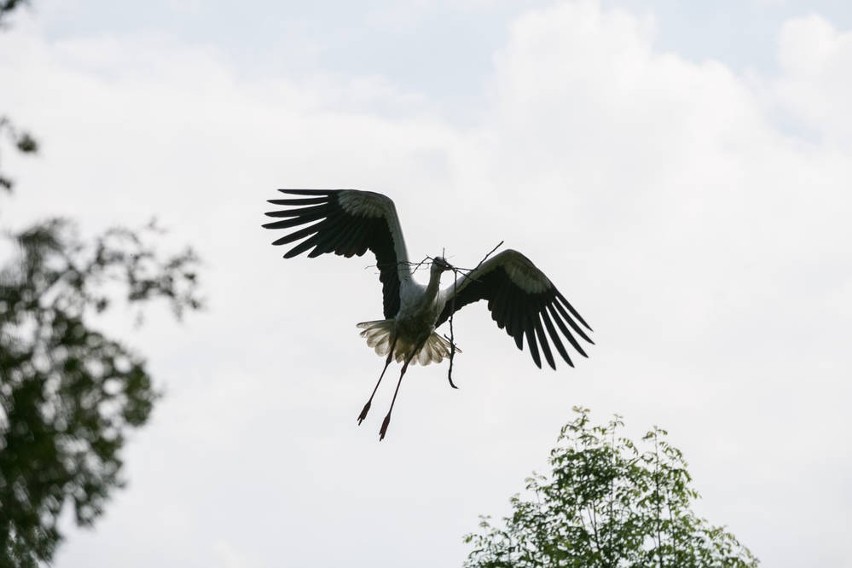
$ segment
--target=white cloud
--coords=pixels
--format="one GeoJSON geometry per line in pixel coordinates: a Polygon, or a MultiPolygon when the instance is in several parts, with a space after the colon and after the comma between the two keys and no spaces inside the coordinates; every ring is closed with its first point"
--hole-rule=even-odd
{"type": "Polygon", "coordinates": [[[852,97],[852,79],[846,71],[852,64],[852,32],[839,32],[829,22],[817,15],[788,21],[781,30],[779,43],[780,61],[784,71],[776,87],[782,105],[797,118],[821,134],[827,143],[836,144],[847,151],[852,143],[852,119],[847,111],[849,101],[852,97]]]}
{"type": "Polygon", "coordinates": [[[781,77],[744,78],[716,61],[697,63],[654,47],[655,22],[587,0],[530,12],[513,23],[508,44],[497,54],[489,92],[464,127],[434,116],[426,99],[397,88],[390,77],[341,78],[320,72],[304,80],[246,80],[217,51],[155,36],[80,38],[51,43],[25,25],[0,38],[0,81],[15,86],[2,104],[46,141],[44,156],[34,163],[14,162],[21,193],[3,212],[14,220],[54,211],[78,215],[90,226],[143,222],[157,212],[179,242],[193,241],[207,261],[211,311],[177,329],[159,318],[137,336],[170,394],[128,453],[130,487],[93,534],[72,534],[57,566],[227,565],[227,561],[279,565],[283,549],[291,565],[446,565],[463,557],[462,535],[475,527],[477,513],[499,513],[533,467],[539,470],[572,404],[590,405],[600,417],[618,411],[637,432],[654,423],[667,427],[691,463],[710,521],[726,524],[770,566],[806,565],[852,563],[837,534],[849,533],[847,480],[852,473],[848,333],[852,318],[852,276],[847,243],[852,242],[847,77],[838,71],[852,55],[849,36],[817,17],[791,21],[780,31],[781,77]],[[461,391],[450,391],[442,368],[417,369],[403,387],[388,441],[374,441],[390,386],[363,428],[353,422],[382,364],[355,334],[354,322],[375,318],[380,302],[370,260],[280,260],[259,225],[264,204],[278,186],[361,187],[388,192],[396,199],[413,257],[434,254],[444,246],[457,264],[472,265],[500,239],[532,256],[595,327],[598,344],[576,370],[540,374],[476,305],[456,319],[456,335],[465,351],[455,364],[461,391]],[[779,107],[821,134],[816,140],[798,138],[776,124],[779,107]],[[173,525],[156,520],[168,505],[173,525]],[[144,543],[133,535],[139,523],[146,524],[144,543]],[[154,541],[163,549],[141,554],[154,541]]]}

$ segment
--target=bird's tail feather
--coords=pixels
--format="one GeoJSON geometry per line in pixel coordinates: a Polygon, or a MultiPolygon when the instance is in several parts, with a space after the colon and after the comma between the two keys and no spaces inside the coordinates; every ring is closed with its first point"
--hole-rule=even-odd
{"type": "MultiPolygon", "coordinates": [[[[357,323],[357,327],[362,330],[359,334],[366,339],[369,347],[373,348],[378,355],[387,356],[389,352],[395,330],[395,320],[390,319],[357,323]]],[[[439,363],[450,356],[451,348],[450,342],[433,331],[416,356],[411,359],[411,364],[427,365],[431,363],[439,363]]],[[[415,346],[410,343],[398,339],[394,348],[394,359],[398,362],[403,362],[411,353],[415,346]]],[[[457,346],[455,352],[460,353],[460,349],[457,346]]]]}

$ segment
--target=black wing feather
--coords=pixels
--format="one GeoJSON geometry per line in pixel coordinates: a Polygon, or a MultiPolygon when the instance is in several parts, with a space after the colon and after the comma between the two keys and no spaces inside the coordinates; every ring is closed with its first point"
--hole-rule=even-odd
{"type": "Polygon", "coordinates": [[[541,360],[536,339],[535,328],[532,314],[526,314],[525,335],[528,347],[532,357],[537,367],[541,368],[541,360]]]}
{"type": "Polygon", "coordinates": [[[315,198],[284,199],[276,199],[268,200],[268,202],[275,205],[288,206],[302,206],[326,203],[328,198],[324,197],[317,197],[315,198]]]}
{"type": "Polygon", "coordinates": [[[573,367],[573,364],[562,341],[553,324],[547,310],[541,310],[541,316],[550,337],[553,341],[557,350],[562,357],[569,365],[573,367]]]}
{"type": "MultiPolygon", "coordinates": [[[[284,236],[278,239],[271,244],[278,246],[291,243],[299,240],[311,234],[317,230],[313,226],[309,226],[284,236]]],[[[274,227],[265,227],[268,228],[276,228],[274,227]]]]}
{"type": "Polygon", "coordinates": [[[550,346],[545,336],[539,312],[537,312],[533,317],[536,334],[538,338],[539,344],[544,355],[545,359],[550,367],[555,370],[555,364],[550,346]]]}

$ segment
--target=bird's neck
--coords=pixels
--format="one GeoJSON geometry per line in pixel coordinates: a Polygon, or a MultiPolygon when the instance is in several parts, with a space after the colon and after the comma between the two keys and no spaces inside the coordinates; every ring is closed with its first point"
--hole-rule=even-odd
{"type": "Polygon", "coordinates": [[[440,270],[431,270],[430,273],[430,278],[425,291],[425,297],[428,302],[433,302],[438,292],[440,284],[441,272],[440,270]]]}

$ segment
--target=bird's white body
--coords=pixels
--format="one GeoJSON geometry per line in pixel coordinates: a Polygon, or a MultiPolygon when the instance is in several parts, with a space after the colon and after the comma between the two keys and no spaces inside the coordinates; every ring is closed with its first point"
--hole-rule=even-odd
{"type": "Polygon", "coordinates": [[[400,309],[397,315],[392,319],[363,322],[356,325],[362,330],[361,335],[379,356],[388,356],[395,335],[396,339],[393,356],[397,362],[403,362],[410,358],[412,364],[426,365],[441,362],[450,355],[452,348],[451,343],[435,332],[435,325],[446,303],[449,290],[440,290],[440,275],[442,270],[433,264],[428,285],[424,286],[410,278],[401,282],[400,289],[400,309]],[[411,357],[412,353],[418,346],[422,346],[415,356],[411,357]]]}

